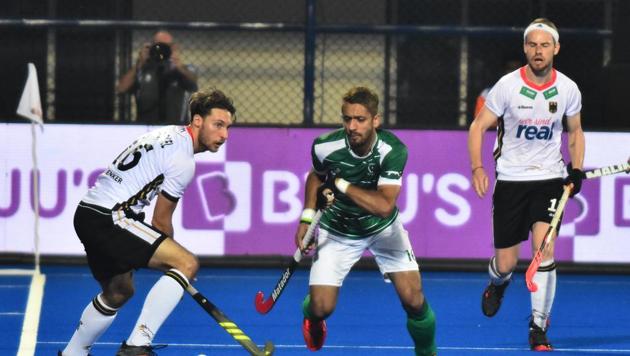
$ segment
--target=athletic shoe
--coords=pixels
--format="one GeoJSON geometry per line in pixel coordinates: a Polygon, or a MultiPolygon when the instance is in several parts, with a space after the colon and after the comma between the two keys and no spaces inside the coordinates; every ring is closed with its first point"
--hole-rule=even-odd
{"type": "Polygon", "coordinates": [[[491,281],[488,285],[484,291],[482,297],[482,311],[485,316],[490,317],[494,316],[498,311],[501,305],[505,290],[511,282],[507,281],[500,285],[494,285],[491,281]]]}
{"type": "Polygon", "coordinates": [[[530,349],[534,351],[552,351],[553,349],[552,345],[549,342],[546,335],[546,329],[544,330],[535,324],[532,319],[529,324],[529,339],[530,349]]]}
{"type": "Polygon", "coordinates": [[[124,341],[115,356],[158,356],[153,350],[163,348],[167,345],[158,345],[152,346],[154,345],[144,346],[134,346],[128,345],[124,341]]]}
{"type": "Polygon", "coordinates": [[[327,334],[327,328],[325,320],[316,321],[316,322],[310,320],[304,317],[302,328],[304,339],[308,349],[312,351],[317,351],[322,348],[327,334]]]}

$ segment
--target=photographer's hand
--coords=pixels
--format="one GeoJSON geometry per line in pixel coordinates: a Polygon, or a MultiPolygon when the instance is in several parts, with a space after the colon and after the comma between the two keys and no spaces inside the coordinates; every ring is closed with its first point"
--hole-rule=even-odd
{"type": "Polygon", "coordinates": [[[140,50],[139,49],[138,58],[136,64],[136,70],[140,70],[144,65],[147,61],[149,57],[149,50],[152,44],[148,43],[144,43],[140,50]]]}

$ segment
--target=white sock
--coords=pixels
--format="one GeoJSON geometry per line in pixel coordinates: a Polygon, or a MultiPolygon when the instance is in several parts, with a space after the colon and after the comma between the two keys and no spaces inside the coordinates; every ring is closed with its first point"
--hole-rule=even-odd
{"type": "Polygon", "coordinates": [[[493,256],[490,261],[488,268],[489,274],[492,284],[497,285],[501,285],[510,280],[511,276],[512,276],[512,272],[505,274],[500,273],[496,265],[496,258],[497,257],[493,256]]]}
{"type": "Polygon", "coordinates": [[[175,269],[171,269],[157,281],[148,294],[146,298],[140,315],[127,341],[127,345],[139,346],[150,345],[155,335],[160,327],[182,298],[185,289],[188,285],[188,279],[179,271],[175,269]]]}
{"type": "Polygon", "coordinates": [[[538,286],[538,290],[531,294],[532,316],[535,324],[545,330],[547,326],[547,321],[550,315],[555,296],[556,284],[556,265],[553,259],[542,262],[536,274],[534,275],[533,280],[538,286]]]}
{"type": "Polygon", "coordinates": [[[71,339],[62,352],[63,356],[84,356],[88,354],[93,344],[108,328],[114,320],[116,316],[117,309],[109,306],[104,303],[101,293],[87,305],[82,314],[78,326],[71,339]]]}

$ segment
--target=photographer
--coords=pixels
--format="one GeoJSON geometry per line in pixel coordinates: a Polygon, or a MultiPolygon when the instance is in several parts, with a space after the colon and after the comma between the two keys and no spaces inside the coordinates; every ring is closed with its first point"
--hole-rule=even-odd
{"type": "Polygon", "coordinates": [[[182,63],[177,45],[173,42],[173,37],[168,31],[160,30],[154,34],[152,43],[145,43],[138,53],[138,57],[135,65],[119,79],[116,89],[117,94],[133,92],[136,98],[137,112],[136,122],[161,125],[166,124],[180,124],[187,121],[188,114],[186,109],[186,103],[189,93],[197,90],[197,76],[193,66],[182,63]]]}

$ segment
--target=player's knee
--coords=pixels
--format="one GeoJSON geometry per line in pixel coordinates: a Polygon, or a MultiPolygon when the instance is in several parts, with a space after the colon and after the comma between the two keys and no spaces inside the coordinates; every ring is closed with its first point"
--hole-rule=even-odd
{"type": "Polygon", "coordinates": [[[325,319],[329,317],[333,312],[335,308],[335,302],[333,301],[327,300],[323,298],[311,298],[310,307],[310,311],[312,316],[319,319],[325,319]]]}
{"type": "Polygon", "coordinates": [[[405,311],[410,314],[417,314],[421,312],[425,300],[424,296],[422,292],[414,291],[410,290],[402,292],[400,297],[402,306],[405,311]]]}
{"type": "Polygon", "coordinates": [[[175,268],[182,272],[189,280],[192,280],[196,275],[199,269],[199,262],[197,257],[191,254],[187,254],[187,256],[181,260],[175,268]]]}
{"type": "Polygon", "coordinates": [[[116,309],[121,307],[135,294],[135,289],[133,285],[125,285],[119,286],[114,290],[103,292],[102,296],[105,303],[109,306],[116,309]]]}

